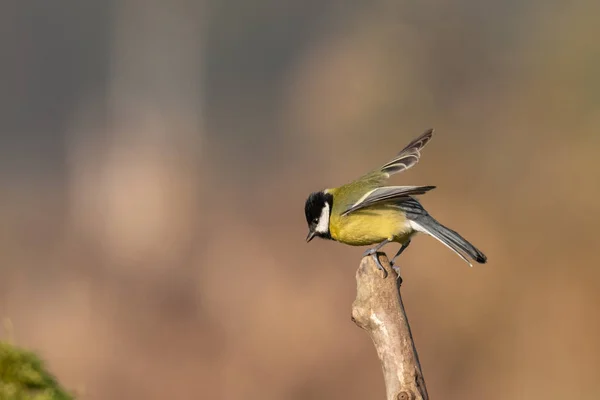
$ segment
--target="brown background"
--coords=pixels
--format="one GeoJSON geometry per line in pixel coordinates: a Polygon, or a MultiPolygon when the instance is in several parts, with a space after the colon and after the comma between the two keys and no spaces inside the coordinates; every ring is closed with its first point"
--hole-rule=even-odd
{"type": "Polygon", "coordinates": [[[489,264],[471,269],[432,238],[418,238],[402,258],[405,300],[432,399],[600,399],[600,258],[598,251],[600,220],[600,46],[600,4],[596,1],[376,1],[370,2],[321,0],[101,1],[59,0],[50,3],[27,0],[0,5],[0,222],[0,317],[11,318],[17,343],[38,350],[67,387],[84,390],[84,399],[379,399],[385,394],[380,368],[369,338],[349,321],[356,269],[363,249],[318,240],[307,246],[303,206],[309,192],[342,183],[383,162],[429,126],[438,130],[417,168],[394,179],[393,183],[437,185],[422,201],[434,216],[469,238],[489,256],[489,264]]]}

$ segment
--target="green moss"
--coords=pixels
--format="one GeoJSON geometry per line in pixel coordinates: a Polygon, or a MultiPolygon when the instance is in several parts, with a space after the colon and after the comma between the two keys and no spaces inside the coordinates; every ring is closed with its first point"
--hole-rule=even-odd
{"type": "Polygon", "coordinates": [[[0,341],[0,400],[73,400],[74,398],[61,388],[59,384],[51,374],[45,370],[43,362],[33,353],[16,347],[5,342],[0,341]]]}

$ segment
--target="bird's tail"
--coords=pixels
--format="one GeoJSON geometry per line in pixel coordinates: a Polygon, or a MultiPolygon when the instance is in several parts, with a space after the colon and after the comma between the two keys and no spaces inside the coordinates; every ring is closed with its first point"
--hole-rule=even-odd
{"type": "Polygon", "coordinates": [[[425,233],[433,237],[445,245],[453,251],[472,267],[472,265],[465,255],[467,255],[475,261],[482,264],[487,262],[487,257],[479,250],[455,231],[446,227],[429,215],[427,215],[410,222],[415,230],[425,233]]]}

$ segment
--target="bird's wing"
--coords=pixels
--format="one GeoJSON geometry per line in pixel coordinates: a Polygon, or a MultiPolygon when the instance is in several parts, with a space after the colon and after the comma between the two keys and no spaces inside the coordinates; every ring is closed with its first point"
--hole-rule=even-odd
{"type": "Polygon", "coordinates": [[[372,189],[365,194],[353,204],[346,208],[341,214],[343,216],[347,215],[355,211],[383,203],[388,203],[409,198],[409,196],[420,195],[425,193],[435,188],[435,186],[389,186],[372,189]]]}
{"type": "Polygon", "coordinates": [[[432,138],[434,131],[433,129],[428,129],[418,137],[412,141],[391,160],[379,168],[367,174],[360,179],[363,180],[368,180],[377,181],[379,187],[391,175],[402,172],[412,167],[417,164],[420,158],[422,150],[432,138]]]}
{"type": "MultiPolygon", "coordinates": [[[[368,173],[356,180],[334,189],[328,189],[335,197],[344,199],[344,203],[334,202],[332,213],[337,215],[349,213],[359,208],[352,208],[355,207],[365,208],[364,200],[369,200],[368,205],[374,204],[366,197],[375,194],[374,190],[382,187],[390,175],[401,172],[415,165],[418,161],[420,157],[420,152],[432,137],[434,130],[430,128],[412,141],[391,160],[383,166],[368,173]]],[[[403,197],[411,195],[407,193],[403,197]]]]}
{"type": "Polygon", "coordinates": [[[429,129],[411,142],[391,160],[380,168],[381,172],[387,174],[388,176],[405,171],[415,165],[419,160],[421,155],[421,151],[431,139],[434,131],[433,129],[429,129]]]}

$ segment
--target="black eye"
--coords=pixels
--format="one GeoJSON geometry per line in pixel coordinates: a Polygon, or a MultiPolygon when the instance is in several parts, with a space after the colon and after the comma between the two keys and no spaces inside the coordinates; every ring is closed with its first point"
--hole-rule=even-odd
{"type": "Polygon", "coordinates": [[[313,223],[317,224],[319,222],[319,218],[314,218],[313,221],[313,223]]]}

